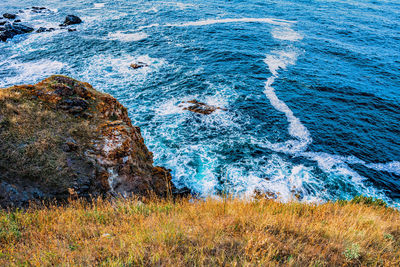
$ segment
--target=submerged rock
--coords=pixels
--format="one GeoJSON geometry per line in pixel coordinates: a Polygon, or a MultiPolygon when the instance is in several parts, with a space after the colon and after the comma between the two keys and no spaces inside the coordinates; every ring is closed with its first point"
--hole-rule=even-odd
{"type": "MultiPolygon", "coordinates": [[[[30,11],[34,13],[38,13],[51,12],[51,10],[50,10],[45,7],[40,7],[35,6],[31,7],[30,11]]],[[[28,9],[29,11],[29,8],[28,9]]]]}
{"type": "Polygon", "coordinates": [[[55,29],[53,28],[47,28],[41,27],[37,30],[36,31],[37,33],[50,32],[55,31],[55,29]]]}
{"type": "Polygon", "coordinates": [[[78,17],[74,15],[70,15],[66,16],[64,23],[59,26],[65,26],[78,24],[82,23],[82,20],[78,17]]]}
{"type": "Polygon", "coordinates": [[[9,19],[15,19],[17,15],[15,14],[8,13],[4,13],[3,16],[4,18],[9,19]]]}
{"type": "Polygon", "coordinates": [[[0,207],[27,205],[29,201],[39,201],[43,199],[52,199],[65,200],[71,197],[71,191],[77,197],[94,197],[108,194],[128,196],[132,194],[143,196],[155,195],[166,196],[173,189],[170,172],[164,168],[153,166],[153,156],[145,144],[139,128],[133,126],[128,116],[127,109],[111,96],[97,91],[88,84],[80,82],[65,76],[53,76],[35,85],[14,86],[6,89],[0,89],[0,207]]]}
{"type": "Polygon", "coordinates": [[[144,67],[148,67],[148,66],[147,64],[142,62],[137,62],[139,63],[133,63],[129,66],[134,69],[138,69],[144,67]]]}
{"type": "Polygon", "coordinates": [[[209,105],[206,104],[198,101],[196,100],[189,100],[191,101],[182,102],[183,106],[182,104],[184,110],[189,110],[189,111],[205,115],[208,115],[216,111],[217,110],[222,110],[226,111],[226,109],[209,105]]]}

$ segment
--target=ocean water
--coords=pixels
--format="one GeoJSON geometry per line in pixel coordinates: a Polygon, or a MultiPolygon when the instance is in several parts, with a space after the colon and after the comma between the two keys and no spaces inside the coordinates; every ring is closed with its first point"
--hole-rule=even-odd
{"type": "Polygon", "coordinates": [[[52,11],[37,15],[27,10],[19,16],[26,24],[36,27],[57,27],[68,13],[78,15],[85,23],[76,26],[77,32],[60,31],[22,35],[0,45],[0,87],[36,82],[52,74],[64,74],[90,83],[99,90],[111,94],[127,107],[133,123],[141,127],[146,144],[154,154],[155,163],[171,169],[175,185],[180,188],[187,187],[202,196],[215,196],[226,193],[239,197],[251,196],[255,190],[267,193],[285,201],[295,198],[308,203],[339,199],[348,199],[360,194],[382,198],[393,206],[400,207],[400,1],[352,0],[288,1],[284,0],[210,1],[136,1],[132,0],[106,1],[75,0],[55,1],[25,1],[5,0],[0,3],[0,12],[13,12],[32,6],[46,6],[52,11]],[[224,108],[208,116],[192,113],[181,108],[179,103],[193,99],[224,108]],[[134,62],[145,62],[149,66],[136,70],[128,67],[134,62]]]}

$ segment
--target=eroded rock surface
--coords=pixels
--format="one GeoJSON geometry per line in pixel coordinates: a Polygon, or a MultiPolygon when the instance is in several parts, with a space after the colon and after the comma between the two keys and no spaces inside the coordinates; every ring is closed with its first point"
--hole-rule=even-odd
{"type": "Polygon", "coordinates": [[[35,85],[16,86],[0,90],[0,206],[24,206],[30,201],[39,201],[43,199],[66,199],[73,194],[84,197],[109,194],[128,196],[132,194],[143,196],[155,195],[165,196],[174,189],[171,183],[171,175],[165,168],[153,166],[153,157],[145,145],[139,128],[132,125],[126,109],[114,98],[107,94],[98,92],[89,85],[64,76],[53,76],[35,85]]]}
{"type": "Polygon", "coordinates": [[[192,112],[201,114],[206,115],[208,115],[216,111],[217,110],[221,110],[226,111],[226,109],[206,104],[207,103],[200,102],[196,100],[189,100],[191,101],[182,102],[182,104],[180,105],[184,110],[188,110],[192,112]]]}

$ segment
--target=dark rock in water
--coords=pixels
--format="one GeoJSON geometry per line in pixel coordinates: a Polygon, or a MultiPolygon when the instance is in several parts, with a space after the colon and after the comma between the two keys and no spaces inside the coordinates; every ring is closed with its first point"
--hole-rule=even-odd
{"type": "Polygon", "coordinates": [[[35,10],[46,10],[47,8],[46,7],[42,7],[32,6],[32,9],[35,10]]]}
{"type": "Polygon", "coordinates": [[[201,114],[208,115],[216,111],[217,110],[222,110],[226,111],[226,109],[209,105],[206,104],[198,101],[196,100],[190,100],[192,101],[183,102],[183,104],[190,104],[182,109],[186,110],[190,110],[189,111],[201,114]]]}
{"type": "Polygon", "coordinates": [[[47,30],[47,28],[41,27],[37,30],[35,31],[38,33],[46,32],[47,30]]]}
{"type": "Polygon", "coordinates": [[[6,13],[2,15],[4,16],[3,17],[7,19],[15,19],[17,15],[15,14],[6,13]]]}
{"type": "Polygon", "coordinates": [[[0,21],[0,26],[5,25],[7,22],[8,21],[0,21]]]}
{"type": "Polygon", "coordinates": [[[0,41],[1,41],[5,42],[8,39],[12,38],[16,35],[32,32],[34,29],[30,27],[23,25],[19,23],[14,23],[12,24],[8,22],[2,28],[0,35],[0,41]]]}
{"type": "Polygon", "coordinates": [[[8,22],[1,28],[0,35],[0,41],[6,42],[5,41],[8,39],[12,38],[17,34],[13,29],[12,25],[8,22]]]}
{"type": "Polygon", "coordinates": [[[22,21],[18,19],[18,20],[13,21],[16,23],[20,23],[22,21]]]}
{"type": "Polygon", "coordinates": [[[75,29],[68,29],[68,32],[74,32],[78,30],[75,29]]]}
{"type": "Polygon", "coordinates": [[[136,63],[133,63],[129,66],[134,69],[138,69],[143,67],[147,67],[149,66],[145,63],[140,62],[136,63]]]}
{"type": "Polygon", "coordinates": [[[164,168],[153,166],[153,156],[144,143],[139,127],[134,127],[129,119],[127,109],[111,96],[97,91],[89,84],[80,82],[65,76],[53,76],[35,85],[14,86],[0,90],[0,207],[25,206],[31,201],[39,203],[43,200],[68,200],[72,194],[77,197],[97,197],[109,194],[127,196],[134,194],[143,197],[155,195],[164,197],[175,191],[169,171],[164,168]],[[79,116],[83,113],[91,116],[79,116]]]}
{"type": "Polygon", "coordinates": [[[62,26],[66,26],[71,25],[78,24],[82,23],[82,20],[78,17],[74,15],[68,15],[65,20],[63,24],[59,25],[62,26]]]}
{"type": "Polygon", "coordinates": [[[34,29],[28,26],[18,23],[13,23],[12,26],[13,30],[16,34],[20,34],[29,33],[33,31],[34,31],[34,29]]]}
{"type": "Polygon", "coordinates": [[[15,35],[10,35],[10,33],[6,31],[5,30],[4,28],[0,28],[0,41],[5,42],[6,42],[6,40],[13,37],[15,35]]]}
{"type": "Polygon", "coordinates": [[[51,32],[55,30],[54,28],[47,28],[49,29],[42,27],[41,27],[37,30],[35,31],[38,33],[47,32],[51,32]]]}
{"type": "Polygon", "coordinates": [[[36,13],[40,13],[48,11],[51,11],[45,7],[39,7],[33,6],[31,9],[32,12],[36,13]]]}

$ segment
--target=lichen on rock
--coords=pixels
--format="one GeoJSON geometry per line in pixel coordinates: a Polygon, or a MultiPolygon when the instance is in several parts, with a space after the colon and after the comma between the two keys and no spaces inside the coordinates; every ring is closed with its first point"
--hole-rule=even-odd
{"type": "Polygon", "coordinates": [[[70,192],[82,197],[95,197],[109,194],[127,196],[134,194],[141,196],[155,195],[166,196],[173,188],[169,171],[164,168],[153,166],[153,156],[144,143],[139,127],[133,126],[128,116],[127,109],[111,96],[97,91],[90,85],[65,76],[57,75],[44,80],[35,85],[15,86],[0,90],[0,206],[18,206],[25,205],[30,201],[39,201],[43,199],[53,199],[64,200],[70,197],[70,192]]]}

